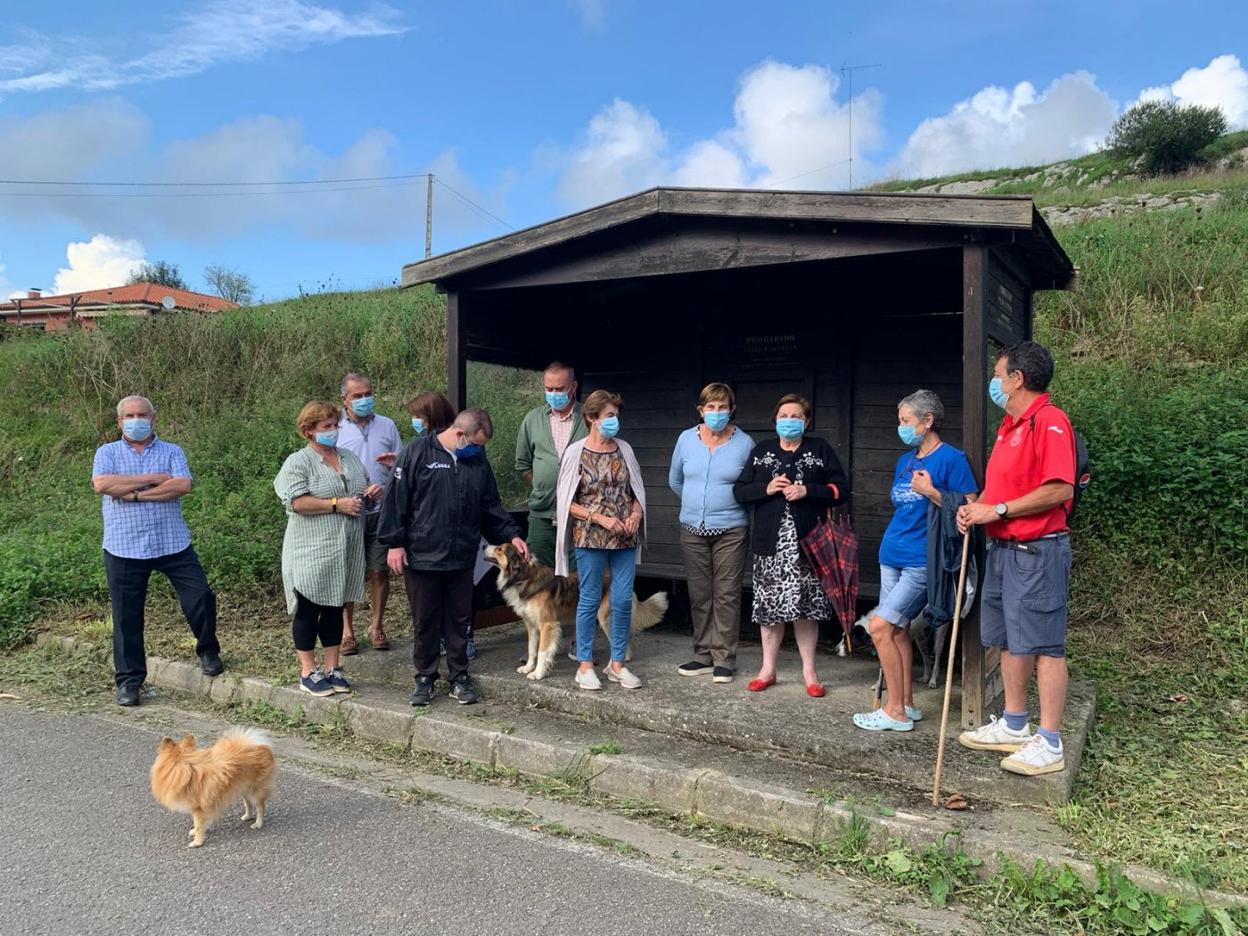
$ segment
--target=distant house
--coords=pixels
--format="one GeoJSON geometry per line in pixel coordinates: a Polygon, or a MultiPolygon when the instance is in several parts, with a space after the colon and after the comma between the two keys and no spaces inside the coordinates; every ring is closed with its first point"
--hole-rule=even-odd
{"type": "Polygon", "coordinates": [[[217,296],[167,287],[159,284],[143,283],[46,297],[37,289],[29,290],[26,297],[0,303],[0,323],[11,324],[43,331],[61,331],[76,323],[87,328],[94,328],[98,318],[107,315],[145,316],[174,312],[216,312],[239,307],[235,303],[217,296]]]}

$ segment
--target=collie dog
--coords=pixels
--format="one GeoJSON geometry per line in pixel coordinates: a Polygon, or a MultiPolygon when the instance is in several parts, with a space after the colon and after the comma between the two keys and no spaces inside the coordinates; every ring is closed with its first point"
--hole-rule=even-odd
{"type": "Polygon", "coordinates": [[[254,820],[251,828],[262,829],[267,800],[271,795],[277,766],[271,743],[263,732],[250,728],[230,728],[211,748],[199,749],[193,736],[187,734],[180,742],[166,737],[160,742],[156,759],[151,769],[151,787],[154,798],[163,806],[173,811],[191,814],[193,823],[189,847],[201,847],[206,830],[225,809],[241,800],[245,806],[241,821],[254,820]]]}
{"type": "MultiPolygon", "coordinates": [[[[526,662],[516,670],[534,680],[543,679],[550,671],[561,642],[563,623],[575,625],[579,588],[578,575],[558,576],[550,568],[533,561],[526,561],[510,543],[485,548],[484,558],[499,568],[497,586],[507,603],[523,621],[528,631],[528,653],[526,662]]],[[[631,633],[635,634],[659,624],[668,607],[667,592],[658,592],[642,602],[632,596],[631,633]]],[[[610,616],[609,596],[610,576],[609,570],[604,576],[597,618],[601,631],[609,636],[610,616]]],[[[631,643],[626,659],[631,659],[631,643]]]]}

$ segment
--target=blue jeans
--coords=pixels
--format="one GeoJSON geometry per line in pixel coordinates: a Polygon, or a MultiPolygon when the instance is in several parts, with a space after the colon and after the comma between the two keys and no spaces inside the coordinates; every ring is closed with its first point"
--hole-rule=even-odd
{"type": "Polygon", "coordinates": [[[603,576],[606,570],[610,569],[610,648],[612,662],[623,662],[626,658],[631,629],[631,611],[637,549],[602,549],[578,547],[575,551],[577,570],[579,574],[579,596],[576,624],[576,647],[578,661],[589,662],[593,660],[593,645],[602,593],[603,576]]]}
{"type": "Polygon", "coordinates": [[[881,564],[880,568],[881,576],[880,603],[875,613],[880,617],[899,628],[907,628],[912,619],[922,611],[927,602],[927,570],[925,566],[909,567],[899,567],[881,564]]]}

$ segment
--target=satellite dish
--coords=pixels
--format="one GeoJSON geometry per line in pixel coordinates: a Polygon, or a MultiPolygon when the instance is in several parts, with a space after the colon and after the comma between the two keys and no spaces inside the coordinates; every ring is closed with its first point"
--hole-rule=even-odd
{"type": "Polygon", "coordinates": [[[162,298],[161,303],[162,307],[166,310],[173,310],[177,304],[175,300],[171,295],[167,295],[162,298]]]}

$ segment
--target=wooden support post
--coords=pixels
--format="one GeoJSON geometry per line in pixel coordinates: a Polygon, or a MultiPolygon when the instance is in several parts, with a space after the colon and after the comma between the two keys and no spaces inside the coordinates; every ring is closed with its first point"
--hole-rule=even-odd
{"type": "Polygon", "coordinates": [[[452,291],[447,293],[447,333],[448,341],[447,350],[448,374],[447,397],[457,412],[462,410],[467,406],[466,337],[464,317],[465,310],[463,301],[458,291],[452,291]]]}
{"type": "MultiPolygon", "coordinates": [[[[982,490],[987,454],[986,410],[987,338],[985,323],[985,291],[988,256],[986,248],[976,243],[963,247],[963,362],[962,379],[963,447],[982,490]]],[[[984,721],[985,691],[985,657],[980,635],[979,601],[963,625],[962,650],[962,727],[969,730],[977,727],[984,721]]],[[[976,554],[982,591],[984,556],[981,547],[976,554]]]]}

